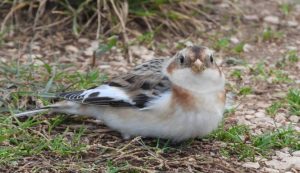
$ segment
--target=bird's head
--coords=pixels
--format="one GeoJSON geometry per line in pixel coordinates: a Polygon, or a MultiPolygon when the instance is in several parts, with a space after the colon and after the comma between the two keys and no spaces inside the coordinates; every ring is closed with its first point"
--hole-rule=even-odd
{"type": "Polygon", "coordinates": [[[165,72],[169,78],[174,84],[184,88],[199,92],[207,92],[219,90],[224,89],[225,80],[224,75],[216,63],[213,55],[213,51],[207,47],[199,46],[189,46],[175,54],[167,64],[165,68],[165,72]]]}

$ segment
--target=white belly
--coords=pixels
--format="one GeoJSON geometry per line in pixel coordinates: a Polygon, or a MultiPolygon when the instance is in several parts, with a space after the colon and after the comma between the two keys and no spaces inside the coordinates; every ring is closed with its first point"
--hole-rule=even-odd
{"type": "Polygon", "coordinates": [[[205,136],[218,127],[218,125],[222,119],[223,113],[224,108],[222,104],[217,104],[214,100],[213,103],[206,102],[205,105],[199,105],[199,109],[192,111],[187,111],[180,108],[181,107],[171,108],[166,107],[160,104],[161,108],[157,108],[153,110],[147,110],[123,109],[114,110],[112,113],[109,109],[103,112],[104,114],[101,118],[108,126],[120,132],[125,136],[133,136],[156,137],[171,139],[175,141],[178,141],[190,138],[197,137],[205,136]]]}

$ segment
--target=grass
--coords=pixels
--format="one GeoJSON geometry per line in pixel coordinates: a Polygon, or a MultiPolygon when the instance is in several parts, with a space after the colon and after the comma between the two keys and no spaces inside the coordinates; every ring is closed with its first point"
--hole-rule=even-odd
{"type": "MultiPolygon", "coordinates": [[[[268,67],[266,62],[258,62],[254,67],[250,68],[251,73],[254,75],[257,80],[266,81],[273,83],[271,84],[285,83],[289,84],[295,82],[289,76],[288,72],[286,70],[282,70],[275,67],[268,67]]],[[[283,63],[280,63],[280,65],[277,62],[277,66],[283,66],[283,63]]]]}
{"type": "Polygon", "coordinates": [[[110,35],[121,34],[127,38],[127,30],[131,30],[127,26],[128,22],[134,23],[144,31],[151,33],[158,28],[162,28],[176,35],[183,35],[196,30],[203,28],[203,24],[198,20],[201,18],[207,18],[206,12],[202,11],[202,2],[198,1],[189,2],[182,0],[140,0],[142,1],[129,0],[125,2],[121,1],[109,1],[101,0],[97,1],[87,0],[78,0],[74,1],[68,0],[54,0],[48,3],[32,2],[28,0],[20,1],[13,1],[9,0],[1,3],[0,8],[7,9],[3,15],[6,20],[3,22],[1,31],[4,31],[10,24],[10,19],[14,16],[22,17],[22,14],[36,16],[23,19],[30,23],[32,23],[35,28],[41,28],[42,24],[41,20],[43,15],[47,15],[56,20],[46,24],[56,23],[52,26],[68,26],[72,32],[74,36],[79,37],[93,26],[97,39],[101,39],[101,35],[110,35]],[[32,9],[32,15],[28,10],[32,9]],[[95,28],[93,23],[97,23],[95,28]]]}
{"type": "Polygon", "coordinates": [[[266,109],[267,114],[270,114],[268,115],[274,116],[278,113],[279,109],[283,107],[283,106],[282,102],[278,101],[277,101],[273,103],[271,103],[273,104],[266,109]]]}
{"type": "MultiPolygon", "coordinates": [[[[51,155],[58,155],[65,156],[72,155],[84,152],[86,149],[86,145],[81,141],[81,137],[84,133],[84,128],[81,128],[75,131],[71,131],[67,129],[61,134],[52,135],[52,130],[54,126],[56,121],[51,122],[47,122],[49,126],[48,125],[47,133],[41,133],[33,127],[41,126],[46,122],[34,118],[21,122],[18,120],[11,117],[1,117],[0,136],[0,140],[3,145],[4,142],[5,146],[1,146],[0,153],[0,164],[8,164],[19,159],[23,157],[28,156],[43,154],[47,153],[51,155]]],[[[60,118],[59,116],[54,119],[60,118]]]]}
{"type": "Polygon", "coordinates": [[[236,69],[231,73],[231,76],[235,78],[236,79],[241,80],[242,78],[243,73],[242,70],[236,69]]]}
{"type": "Polygon", "coordinates": [[[252,88],[249,86],[243,86],[245,87],[241,87],[238,94],[241,95],[248,95],[252,93],[252,88]]]}
{"type": "Polygon", "coordinates": [[[265,29],[264,30],[262,34],[262,40],[265,41],[273,41],[280,40],[282,37],[283,39],[284,33],[281,31],[272,30],[271,28],[267,28],[265,29]]]}
{"type": "Polygon", "coordinates": [[[283,58],[281,58],[278,62],[277,60],[276,67],[281,68],[283,68],[289,65],[292,65],[298,62],[299,61],[299,57],[297,51],[295,50],[290,50],[286,52],[283,58]]]}
{"type": "Polygon", "coordinates": [[[219,50],[228,48],[230,45],[230,40],[227,38],[223,38],[218,40],[217,41],[214,46],[214,49],[219,50]]]}
{"type": "Polygon", "coordinates": [[[239,160],[249,160],[254,161],[256,156],[259,155],[266,157],[273,155],[273,150],[277,149],[281,149],[287,147],[293,150],[300,150],[300,143],[299,139],[300,137],[300,133],[295,130],[291,128],[280,128],[273,131],[265,133],[261,135],[255,135],[251,134],[247,126],[241,125],[234,125],[224,130],[224,126],[220,126],[220,128],[210,135],[209,138],[225,142],[225,146],[220,149],[221,154],[226,157],[237,156],[239,160]]]}
{"type": "Polygon", "coordinates": [[[295,63],[299,61],[299,57],[296,50],[291,50],[286,53],[287,58],[290,63],[295,63]]]}
{"type": "Polygon", "coordinates": [[[295,115],[300,116],[300,90],[298,89],[293,89],[289,90],[289,91],[287,95],[287,98],[286,98],[289,105],[289,110],[291,114],[295,115]]]}
{"type": "Polygon", "coordinates": [[[295,88],[292,88],[291,90],[290,88],[286,96],[286,97],[280,100],[273,102],[272,105],[267,108],[266,111],[269,115],[274,116],[282,109],[288,110],[289,111],[289,115],[295,115],[300,116],[300,90],[295,88]]]}
{"type": "Polygon", "coordinates": [[[240,43],[238,44],[234,47],[234,51],[237,53],[241,53],[245,51],[244,50],[245,43],[240,43]]]}
{"type": "Polygon", "coordinates": [[[9,85],[13,86],[17,85],[17,89],[12,90],[8,89],[1,89],[1,93],[6,93],[6,97],[0,101],[4,106],[0,107],[0,164],[11,164],[25,157],[44,155],[64,157],[74,157],[79,154],[85,153],[87,145],[81,140],[85,132],[85,128],[83,126],[74,130],[67,128],[63,131],[57,132],[56,128],[63,123],[66,119],[60,116],[48,119],[44,119],[40,117],[36,117],[25,120],[16,119],[10,115],[20,109],[34,109],[38,104],[46,105],[51,103],[51,100],[40,97],[41,95],[50,96],[57,92],[62,91],[67,89],[64,83],[69,83],[68,88],[80,90],[94,86],[99,84],[105,80],[105,76],[101,75],[98,70],[91,70],[86,73],[67,73],[63,71],[66,65],[62,64],[52,66],[46,63],[37,65],[32,62],[28,64],[19,64],[12,62],[6,63],[0,62],[0,70],[3,75],[1,78],[1,86],[9,85]]]}
{"type": "Polygon", "coordinates": [[[282,13],[286,16],[288,16],[291,12],[293,9],[293,5],[290,3],[283,3],[280,5],[280,9],[282,13]]]}

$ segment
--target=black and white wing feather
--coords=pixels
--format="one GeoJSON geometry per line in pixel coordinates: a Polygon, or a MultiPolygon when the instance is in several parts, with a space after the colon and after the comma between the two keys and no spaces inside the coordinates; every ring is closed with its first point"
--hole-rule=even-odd
{"type": "Polygon", "coordinates": [[[65,100],[77,102],[83,104],[100,105],[104,106],[125,107],[134,107],[143,108],[147,107],[149,102],[154,99],[159,97],[166,91],[170,90],[170,82],[168,78],[164,76],[162,72],[163,66],[167,59],[154,59],[138,66],[133,69],[132,71],[127,74],[114,78],[110,81],[100,86],[95,88],[82,91],[68,92],[60,94],[57,96],[65,100]]]}

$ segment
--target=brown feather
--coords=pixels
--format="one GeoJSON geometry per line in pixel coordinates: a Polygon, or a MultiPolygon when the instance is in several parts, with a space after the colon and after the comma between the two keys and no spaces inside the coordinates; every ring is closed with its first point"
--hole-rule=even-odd
{"type": "Polygon", "coordinates": [[[196,100],[191,92],[178,86],[175,86],[175,84],[172,88],[172,101],[171,105],[174,106],[180,106],[184,109],[189,110],[196,108],[196,100]]]}

